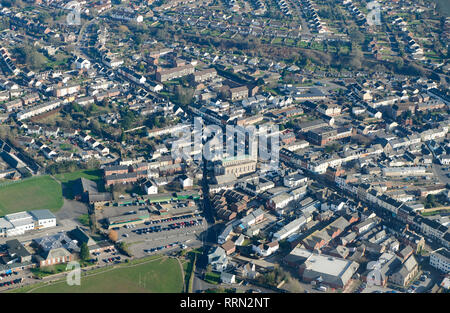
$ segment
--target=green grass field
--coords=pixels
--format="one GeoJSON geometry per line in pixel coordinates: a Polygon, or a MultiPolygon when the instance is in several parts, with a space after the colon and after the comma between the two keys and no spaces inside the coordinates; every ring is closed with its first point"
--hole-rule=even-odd
{"type": "Polygon", "coordinates": [[[102,175],[101,170],[80,170],[82,171],[71,172],[73,173],[68,173],[56,174],[55,177],[58,180],[63,183],[66,183],[70,181],[73,181],[79,178],[83,177],[97,182],[101,180],[102,175]]]}
{"type": "Polygon", "coordinates": [[[220,274],[213,272],[208,272],[207,274],[206,272],[205,278],[204,280],[209,283],[214,284],[219,284],[220,282],[220,274]]]}
{"type": "Polygon", "coordinates": [[[53,212],[59,211],[63,204],[62,189],[59,183],[49,176],[40,176],[27,179],[19,182],[9,183],[0,186],[0,216],[12,213],[29,210],[42,209],[48,209],[53,212]]]}
{"type": "Polygon", "coordinates": [[[135,263],[125,264],[113,269],[103,269],[99,271],[94,271],[86,276],[81,278],[81,282],[80,286],[69,286],[65,280],[49,285],[44,285],[38,288],[28,287],[12,291],[15,292],[25,292],[30,290],[34,293],[178,293],[183,291],[183,279],[180,267],[176,259],[165,258],[159,259],[152,257],[145,260],[145,263],[141,260],[135,263]]]}

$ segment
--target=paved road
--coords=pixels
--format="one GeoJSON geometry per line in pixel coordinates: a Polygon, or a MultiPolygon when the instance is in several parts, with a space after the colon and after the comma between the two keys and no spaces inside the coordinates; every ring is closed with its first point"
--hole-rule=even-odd
{"type": "Polygon", "coordinates": [[[377,286],[369,286],[365,288],[361,293],[380,293],[395,292],[399,292],[387,287],[377,286]]]}
{"type": "Polygon", "coordinates": [[[208,283],[204,281],[198,277],[198,273],[196,272],[195,276],[194,274],[193,285],[193,292],[198,292],[212,288],[216,288],[219,286],[212,284],[208,283]]]}
{"type": "Polygon", "coordinates": [[[8,282],[15,280],[15,279],[22,278],[23,280],[21,283],[15,284],[8,286],[6,285],[2,287],[0,287],[0,292],[5,292],[6,290],[19,288],[24,286],[38,282],[36,279],[31,278],[31,273],[29,269],[25,269],[18,272],[8,277],[0,277],[0,281],[1,283],[8,282]]]}
{"type": "Polygon", "coordinates": [[[303,12],[301,8],[302,5],[296,0],[292,0],[294,1],[290,1],[291,6],[293,11],[298,14],[296,14],[300,20],[300,21],[302,28],[302,34],[312,35],[311,34],[311,32],[308,26],[308,24],[304,16],[303,12]]]}
{"type": "Polygon", "coordinates": [[[179,235],[175,237],[159,239],[155,240],[150,240],[138,243],[131,244],[130,249],[134,256],[139,258],[150,255],[170,252],[180,250],[180,245],[178,244],[183,244],[189,247],[194,248],[201,247],[203,243],[196,238],[195,234],[187,234],[185,235],[179,235]],[[165,247],[170,244],[179,242],[174,247],[165,248],[152,252],[148,252],[149,249],[160,247],[165,247]]]}
{"type": "Polygon", "coordinates": [[[70,219],[75,220],[81,215],[89,213],[88,212],[88,207],[84,203],[77,201],[73,200],[69,200],[64,198],[64,203],[62,208],[55,214],[58,220],[70,219]]]}
{"type": "Polygon", "coordinates": [[[448,166],[444,166],[437,164],[433,163],[432,166],[432,170],[435,176],[441,183],[446,184],[450,184],[450,178],[445,174],[450,173],[450,171],[446,171],[447,168],[448,170],[448,166]]]}

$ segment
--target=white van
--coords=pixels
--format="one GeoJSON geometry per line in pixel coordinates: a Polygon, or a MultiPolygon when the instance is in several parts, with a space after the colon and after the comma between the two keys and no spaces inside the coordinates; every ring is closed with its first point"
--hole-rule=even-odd
{"type": "Polygon", "coordinates": [[[320,285],[319,290],[326,292],[328,289],[326,286],[321,286],[320,285]]]}

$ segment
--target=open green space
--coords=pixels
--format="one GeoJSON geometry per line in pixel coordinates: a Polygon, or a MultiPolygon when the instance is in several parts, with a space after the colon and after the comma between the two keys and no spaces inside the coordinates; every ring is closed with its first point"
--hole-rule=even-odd
{"type": "Polygon", "coordinates": [[[94,169],[92,170],[82,170],[68,173],[56,174],[55,177],[58,180],[63,183],[67,183],[71,181],[77,180],[77,179],[82,177],[90,180],[97,181],[95,182],[101,181],[102,177],[102,172],[103,171],[94,169]]]}
{"type": "Polygon", "coordinates": [[[139,263],[124,264],[112,269],[110,268],[89,272],[88,275],[81,277],[81,284],[78,286],[69,286],[64,279],[56,283],[39,286],[35,289],[29,288],[16,290],[16,292],[23,292],[30,291],[34,293],[144,293],[148,292],[155,293],[178,293],[183,291],[183,279],[180,267],[176,259],[166,258],[165,257],[158,259],[152,258],[144,260],[139,263]]]}
{"type": "Polygon", "coordinates": [[[83,214],[78,217],[78,221],[83,225],[85,226],[89,226],[90,224],[89,219],[89,215],[87,214],[83,214]]]}
{"type": "Polygon", "coordinates": [[[40,176],[26,179],[22,181],[0,185],[0,216],[3,216],[7,214],[30,210],[45,209],[55,212],[61,208],[63,204],[62,189],[59,183],[49,176],[40,176]]]}
{"type": "Polygon", "coordinates": [[[422,212],[421,213],[422,216],[432,216],[442,214],[446,214],[450,213],[450,209],[444,209],[440,210],[438,209],[434,211],[422,212]]]}
{"type": "Polygon", "coordinates": [[[204,280],[209,283],[214,284],[219,284],[220,282],[220,274],[219,274],[215,272],[209,272],[205,274],[205,276],[204,280]]]}
{"type": "MultiPolygon", "coordinates": [[[[51,275],[52,275],[68,271],[67,266],[67,264],[61,263],[63,264],[58,264],[49,266],[33,268],[31,270],[34,276],[41,278],[51,275]]],[[[79,261],[82,268],[87,266],[91,266],[95,264],[95,262],[93,261],[79,261]]]]}

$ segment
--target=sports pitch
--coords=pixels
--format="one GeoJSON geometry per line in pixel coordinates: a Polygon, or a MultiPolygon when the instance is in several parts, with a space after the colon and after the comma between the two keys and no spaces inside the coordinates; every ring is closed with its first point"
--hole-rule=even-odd
{"type": "MultiPolygon", "coordinates": [[[[183,291],[183,279],[180,267],[176,259],[162,257],[154,258],[154,257],[135,264],[124,264],[115,268],[103,269],[99,271],[93,271],[86,276],[81,277],[81,284],[78,286],[69,286],[65,280],[49,285],[46,285],[34,288],[27,288],[28,291],[34,293],[178,293],[183,291]]],[[[18,292],[22,291],[19,288],[18,292]]]]}
{"type": "Polygon", "coordinates": [[[63,206],[63,201],[61,185],[59,183],[49,176],[41,176],[39,177],[35,177],[16,182],[0,184],[0,216],[16,212],[40,209],[48,209],[53,212],[57,211],[63,206]]]}

